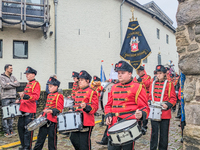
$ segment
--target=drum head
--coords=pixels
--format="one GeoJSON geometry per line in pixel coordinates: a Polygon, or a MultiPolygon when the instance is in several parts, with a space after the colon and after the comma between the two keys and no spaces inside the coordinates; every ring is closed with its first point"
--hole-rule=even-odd
{"type": "Polygon", "coordinates": [[[136,125],[137,121],[138,120],[133,119],[132,120],[128,120],[118,123],[111,127],[108,131],[109,134],[119,132],[117,131],[122,131],[127,129],[128,128],[136,125]]]}
{"type": "Polygon", "coordinates": [[[111,90],[111,89],[114,84],[115,83],[108,83],[104,88],[104,92],[102,93],[103,95],[102,102],[103,100],[103,107],[105,107],[106,103],[107,105],[108,99],[108,94],[111,90]]]}

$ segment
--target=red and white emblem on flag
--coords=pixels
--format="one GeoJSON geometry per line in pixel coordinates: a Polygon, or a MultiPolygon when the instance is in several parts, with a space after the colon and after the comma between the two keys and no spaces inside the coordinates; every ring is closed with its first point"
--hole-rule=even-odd
{"type": "Polygon", "coordinates": [[[138,51],[138,43],[133,43],[131,46],[131,51],[134,52],[138,51]]]}

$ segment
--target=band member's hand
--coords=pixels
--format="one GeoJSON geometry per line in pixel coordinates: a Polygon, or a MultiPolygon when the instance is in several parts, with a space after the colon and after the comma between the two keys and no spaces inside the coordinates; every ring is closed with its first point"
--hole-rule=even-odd
{"type": "Polygon", "coordinates": [[[19,81],[14,81],[14,83],[17,83],[19,81]]]}
{"type": "Polygon", "coordinates": [[[49,109],[46,109],[42,111],[45,113],[53,113],[53,111],[49,109]]]}
{"type": "Polygon", "coordinates": [[[74,110],[71,109],[67,112],[72,112],[74,110]]]}
{"type": "Polygon", "coordinates": [[[165,104],[162,104],[163,108],[167,109],[169,107],[165,104]]]}
{"type": "Polygon", "coordinates": [[[81,103],[80,106],[84,109],[86,107],[86,103],[81,103]]]}
{"type": "Polygon", "coordinates": [[[6,84],[9,85],[9,83],[6,84]]]}
{"type": "Polygon", "coordinates": [[[112,117],[108,116],[110,117],[107,117],[106,122],[107,125],[110,125],[112,122],[112,117]]]}
{"type": "Polygon", "coordinates": [[[38,118],[42,117],[42,115],[41,116],[40,114],[38,118]]]}
{"type": "Polygon", "coordinates": [[[135,115],[136,119],[141,119],[142,117],[142,111],[141,111],[138,109],[137,108],[135,115]]]}
{"type": "Polygon", "coordinates": [[[149,105],[152,103],[148,102],[148,106],[149,105]]]}
{"type": "Polygon", "coordinates": [[[24,92],[19,92],[20,97],[23,98],[24,96],[24,92]]]}
{"type": "Polygon", "coordinates": [[[20,101],[18,100],[16,100],[15,103],[20,103],[20,101]]]}

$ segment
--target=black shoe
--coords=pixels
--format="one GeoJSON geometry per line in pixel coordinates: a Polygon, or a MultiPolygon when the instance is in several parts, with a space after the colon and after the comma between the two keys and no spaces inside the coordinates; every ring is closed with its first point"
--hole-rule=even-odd
{"type": "Polygon", "coordinates": [[[179,127],[181,127],[180,123],[178,126],[179,127]]]}
{"type": "Polygon", "coordinates": [[[104,126],[104,123],[102,122],[100,123],[99,124],[100,127],[104,126]]]}
{"type": "Polygon", "coordinates": [[[142,128],[141,131],[142,129],[142,134],[145,135],[147,131],[147,128],[146,130],[143,126],[142,128]]]}
{"type": "Polygon", "coordinates": [[[180,119],[181,117],[182,116],[177,116],[174,118],[176,118],[180,119]]]}
{"type": "Polygon", "coordinates": [[[181,138],[181,143],[183,143],[183,138],[181,138]]]}
{"type": "Polygon", "coordinates": [[[97,144],[103,145],[107,145],[108,143],[102,141],[98,142],[96,141],[97,144]]]}
{"type": "Polygon", "coordinates": [[[21,146],[20,145],[19,150],[23,150],[23,147],[21,146]]]}

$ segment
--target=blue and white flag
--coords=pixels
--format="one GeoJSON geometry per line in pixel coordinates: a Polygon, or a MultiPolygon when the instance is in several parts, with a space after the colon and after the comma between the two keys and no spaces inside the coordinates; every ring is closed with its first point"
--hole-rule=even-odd
{"type": "Polygon", "coordinates": [[[103,64],[101,64],[101,68],[100,75],[101,82],[105,82],[106,81],[106,77],[104,72],[103,69],[103,64]]]}

